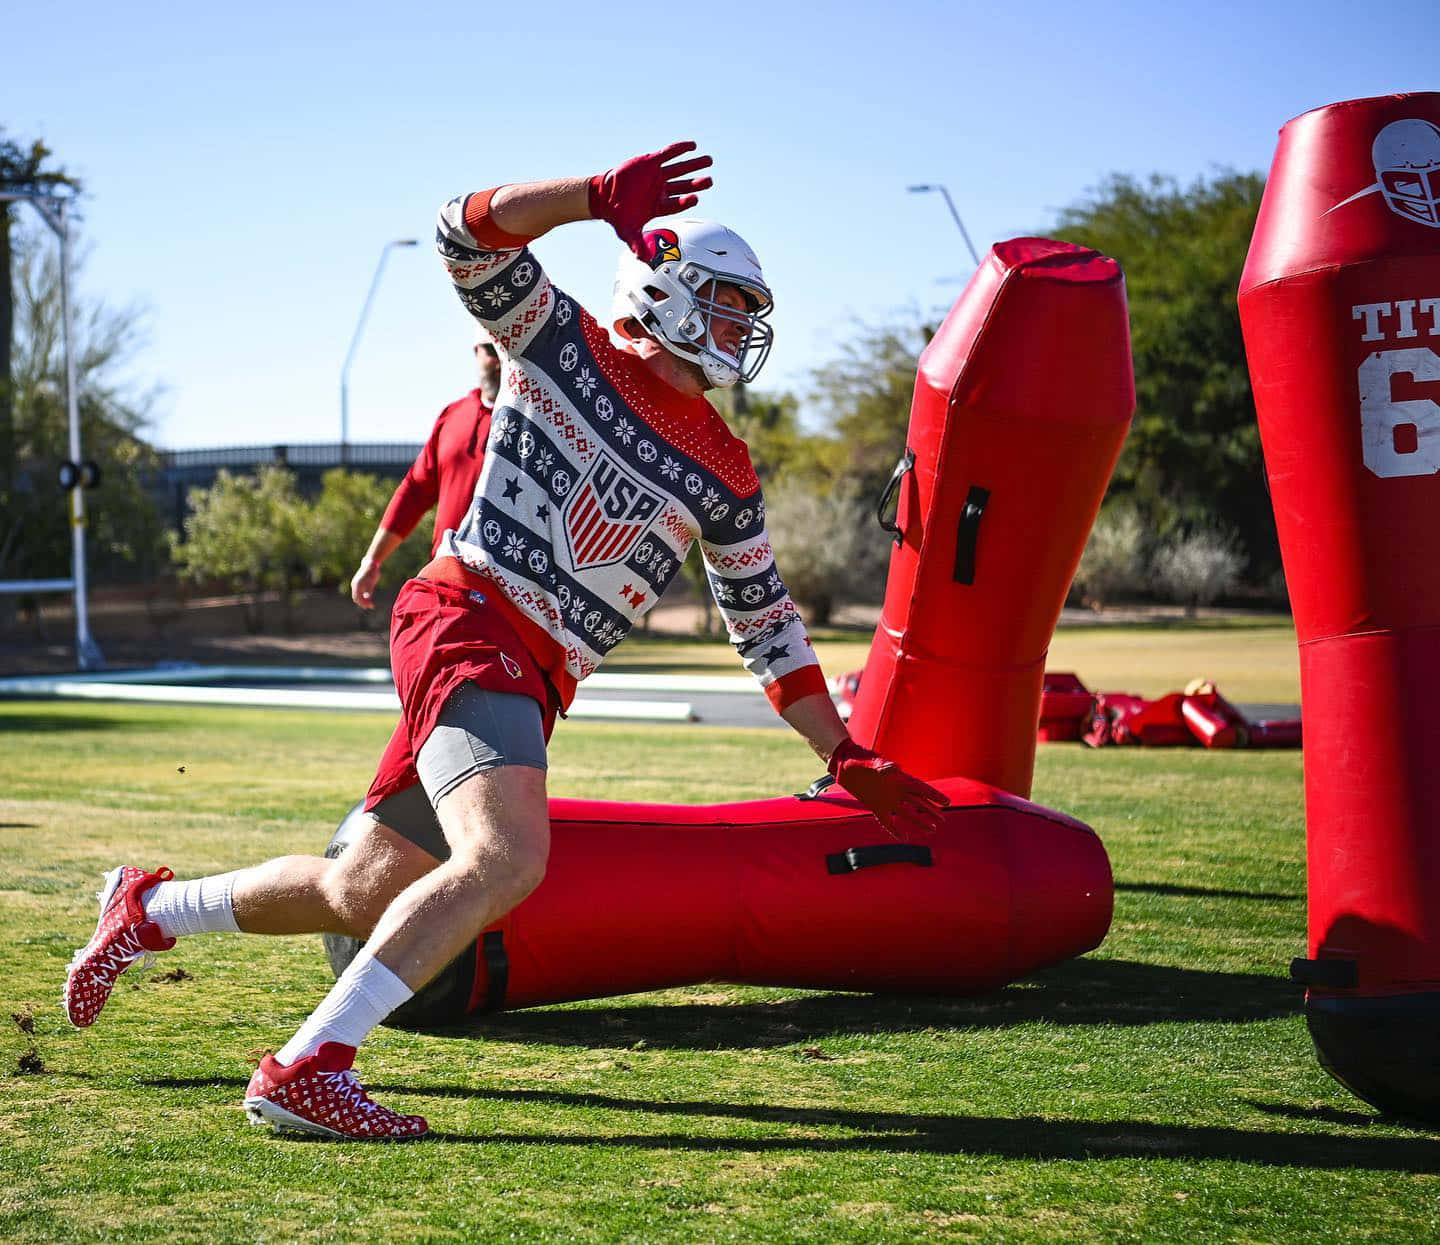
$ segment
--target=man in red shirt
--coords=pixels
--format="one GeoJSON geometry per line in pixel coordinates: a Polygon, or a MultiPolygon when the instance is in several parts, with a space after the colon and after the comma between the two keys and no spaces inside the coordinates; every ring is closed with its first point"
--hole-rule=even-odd
{"type": "Polygon", "coordinates": [[[372,610],[382,564],[409,535],[432,507],[436,512],[431,551],[433,555],[446,531],[457,526],[471,503],[480,469],[500,380],[499,357],[486,329],[479,327],[474,350],[480,377],[480,386],[442,410],[424,447],[395,491],[351,582],[352,600],[363,609],[372,610]]]}
{"type": "MultiPolygon", "coordinates": [[[[427,1123],[374,1103],[350,1069],[356,1049],[371,1031],[542,881],[549,851],[546,745],[555,714],[659,597],[697,541],[732,644],[779,714],[822,757],[835,781],[892,832],[922,833],[937,826],[945,796],[854,741],[838,718],[802,622],[772,556],[761,489],[746,449],[703,398],[707,390],[754,379],[769,351],[772,296],[754,253],[736,232],[710,222],[684,219],[650,230],[645,223],[685,212],[711,184],[691,143],[677,143],[593,176],[504,185],[455,198],[440,213],[437,248],[463,305],[490,331],[505,364],[489,441],[472,503],[425,570],[402,589],[392,616],[391,661],[404,712],[367,797],[366,809],[382,817],[391,801],[416,793],[432,808],[450,856],[399,890],[367,836],[374,876],[370,938],[316,1010],[251,1079],[244,1103],[251,1122],[335,1138],[404,1140],[424,1135],[427,1123]],[[628,248],[616,277],[617,304],[604,325],[552,283],[528,244],[558,226],[590,219],[606,220],[628,248]]],[[[284,901],[291,878],[316,877],[316,857],[289,857],[235,873],[177,883],[167,869],[116,868],[107,876],[96,933],[72,962],[65,989],[66,1013],[78,1028],[93,1023],[122,972],[147,952],[168,949],[179,935],[224,930],[277,933],[329,930],[319,909],[299,913],[284,901]]]]}

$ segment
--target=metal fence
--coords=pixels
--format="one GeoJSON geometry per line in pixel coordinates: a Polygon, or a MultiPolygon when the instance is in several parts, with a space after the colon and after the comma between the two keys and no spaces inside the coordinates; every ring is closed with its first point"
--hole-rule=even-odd
{"type": "Polygon", "coordinates": [[[165,523],[179,529],[188,511],[187,497],[191,489],[211,487],[222,468],[234,474],[250,474],[265,466],[280,465],[295,472],[297,489],[307,497],[319,493],[324,473],[339,466],[397,480],[410,468],[421,448],[421,443],[349,443],[343,446],[339,442],[285,445],[235,446],[163,452],[160,473],[152,488],[165,523]]]}

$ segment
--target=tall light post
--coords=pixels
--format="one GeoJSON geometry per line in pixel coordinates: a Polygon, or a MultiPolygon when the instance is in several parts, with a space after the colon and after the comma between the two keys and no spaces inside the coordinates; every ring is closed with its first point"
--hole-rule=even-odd
{"type": "Polygon", "coordinates": [[[964,224],[953,203],[946,187],[941,184],[921,184],[908,187],[910,193],[939,192],[944,198],[951,215],[960,231],[975,264],[977,268],[981,262],[964,224]]]}
{"type": "Polygon", "coordinates": [[[342,465],[348,461],[348,373],[354,356],[389,253],[395,247],[414,247],[419,244],[417,239],[402,239],[389,241],[383,247],[345,359],[341,371],[340,383],[341,399],[340,456],[342,465]]]}

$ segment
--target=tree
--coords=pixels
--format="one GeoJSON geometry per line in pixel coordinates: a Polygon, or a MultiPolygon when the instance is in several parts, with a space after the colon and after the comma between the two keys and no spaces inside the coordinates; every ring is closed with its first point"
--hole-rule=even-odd
{"type": "Polygon", "coordinates": [[[266,466],[253,476],[235,476],[222,469],[211,487],[190,490],[190,514],[185,520],[183,538],[170,534],[171,552],[182,578],[199,583],[216,582],[249,594],[245,625],[254,633],[263,629],[261,598],[266,589],[280,591],[289,628],[294,595],[306,577],[306,506],[296,493],[294,473],[280,466],[266,466]]]}
{"type": "Polygon", "coordinates": [[[819,626],[830,622],[835,606],[843,601],[875,595],[877,577],[882,584],[890,547],[884,533],[875,526],[856,482],[839,480],[822,486],[800,478],[783,478],[767,494],[767,523],[777,564],[794,599],[804,608],[808,621],[819,626]]]}
{"type": "Polygon", "coordinates": [[[804,431],[800,424],[798,399],[788,391],[774,394],[753,390],[741,383],[729,388],[712,390],[707,395],[732,432],[746,442],[754,468],[763,482],[783,472],[793,475],[824,476],[835,474],[844,467],[842,448],[832,438],[804,431]]]}
{"type": "MultiPolygon", "coordinates": [[[[305,555],[312,583],[338,587],[348,595],[350,580],[389,502],[394,486],[373,475],[336,468],[325,473],[320,494],[304,515],[305,555]]],[[[386,559],[382,569],[381,583],[390,587],[411,577],[428,561],[430,524],[422,521],[408,539],[386,559]]],[[[362,622],[369,616],[362,612],[362,622]]]]}
{"type": "Polygon", "coordinates": [[[1061,211],[1056,229],[1059,235],[1116,257],[1125,269],[1131,319],[1137,395],[1137,415],[1113,479],[1112,493],[1131,497],[1146,527],[1162,540],[1180,529],[1221,523],[1234,531],[1249,554],[1251,580],[1264,581],[1279,568],[1279,555],[1236,305],[1236,292],[1264,185],[1261,174],[1223,172],[1182,189],[1172,179],[1155,176],[1144,182],[1123,175],[1110,178],[1091,199],[1061,211]]]}
{"type": "MultiPolygon", "coordinates": [[[[793,394],[752,390],[742,382],[728,388],[712,390],[706,395],[733,433],[746,443],[752,464],[764,485],[783,472],[791,478],[809,480],[813,486],[836,475],[844,463],[842,447],[830,437],[804,431],[799,421],[799,402],[793,394]]],[[[681,572],[696,594],[702,609],[699,630],[707,636],[715,631],[716,620],[707,573],[699,549],[695,547],[682,565],[681,572]]]]}
{"type": "MultiPolygon", "coordinates": [[[[69,565],[71,539],[68,506],[57,479],[59,464],[69,457],[60,265],[50,235],[33,227],[13,231],[14,347],[11,362],[8,454],[0,500],[0,576],[52,577],[69,565]]],[[[116,310],[72,296],[77,402],[86,456],[101,465],[101,485],[87,495],[90,548],[97,571],[114,573],[127,569],[150,572],[159,564],[163,549],[162,526],[145,479],[159,470],[159,455],[137,434],[145,424],[156,394],[122,378],[142,343],[143,314],[133,306],[116,310]]],[[[74,273],[83,270],[83,256],[71,262],[74,273]]]]}
{"type": "Polygon", "coordinates": [[[904,450],[920,352],[933,335],[934,327],[911,321],[879,325],[858,325],[858,335],[843,346],[839,356],[813,373],[814,396],[823,423],[840,456],[839,470],[857,484],[863,496],[877,497],[904,450]]]}
{"type": "MultiPolygon", "coordinates": [[[[12,381],[12,352],[15,335],[12,229],[17,214],[16,205],[8,201],[0,201],[0,512],[6,511],[12,503],[16,473],[17,441],[15,429],[15,388],[12,381]]],[[[0,126],[0,191],[15,192],[53,191],[63,186],[78,191],[79,183],[62,170],[48,166],[52,152],[40,141],[34,141],[28,148],[5,136],[4,128],[0,126]]]]}

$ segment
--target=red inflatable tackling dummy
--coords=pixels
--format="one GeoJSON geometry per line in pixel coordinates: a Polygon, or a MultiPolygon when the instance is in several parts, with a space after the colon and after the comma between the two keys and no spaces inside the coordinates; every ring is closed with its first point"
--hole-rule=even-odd
{"type": "MultiPolygon", "coordinates": [[[[865,991],[970,994],[995,987],[1099,945],[1109,927],[1113,890],[1107,855],[1094,832],[1078,821],[977,783],[957,778],[939,783],[951,800],[941,831],[906,844],[893,841],[858,803],[843,792],[712,806],[645,805],[552,798],[552,846],[546,879],[531,896],[390,1019],[392,1024],[420,1027],[456,1022],[465,1014],[714,981],[865,991]]],[[[357,804],[325,853],[337,856],[369,823],[357,804]]],[[[337,975],[359,948],[353,939],[326,935],[327,952],[337,975]]]]}
{"type": "Polygon", "coordinates": [[[1307,987],[1307,1017],[1321,1063],[1356,1093],[1385,1110],[1440,1121],[1440,746],[1440,93],[1349,101],[1307,113],[1284,127],[1241,284],[1239,303],[1269,481],[1300,647],[1309,887],[1309,956],[1292,967],[1307,987]]]}
{"type": "MultiPolygon", "coordinates": [[[[1064,243],[1023,239],[996,246],[924,354],[910,423],[914,470],[900,494],[898,517],[905,543],[892,560],[885,609],[864,680],[851,732],[938,784],[952,798],[941,831],[908,844],[892,841],[858,803],[836,788],[805,796],[701,807],[553,799],[550,865],[541,887],[389,1020],[422,1027],[453,1022],[467,1014],[712,981],[867,991],[967,994],[989,989],[1099,945],[1110,922],[1113,887],[1105,848],[1085,825],[1019,798],[1030,786],[1045,651],[1134,407],[1123,281],[1115,261],[1064,243]]],[[[358,950],[355,940],[326,935],[327,954],[338,974],[358,950]]],[[[364,816],[352,810],[326,852],[344,851],[364,816]]]]}
{"type": "Polygon", "coordinates": [[[899,544],[892,555],[884,605],[849,725],[853,736],[924,779],[964,774],[1025,796],[1031,789],[1045,654],[1134,411],[1134,390],[1123,276],[1116,262],[1088,249],[1046,239],[1022,238],[995,245],[920,358],[905,457],[897,468],[899,544]]]}

